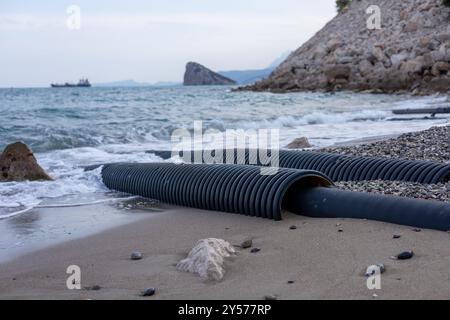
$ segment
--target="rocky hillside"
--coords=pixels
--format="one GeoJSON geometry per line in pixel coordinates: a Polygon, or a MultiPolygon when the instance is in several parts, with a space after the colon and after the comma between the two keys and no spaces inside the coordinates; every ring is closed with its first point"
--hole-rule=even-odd
{"type": "Polygon", "coordinates": [[[266,79],[244,89],[279,92],[309,90],[323,90],[330,91],[341,90],[387,92],[409,91],[418,94],[426,94],[438,92],[447,92],[450,88],[450,8],[443,5],[442,0],[353,0],[350,5],[339,14],[312,38],[294,52],[266,79]],[[370,5],[378,5],[381,10],[381,29],[368,30],[366,22],[370,15],[365,12],[370,5]]]}
{"type": "Polygon", "coordinates": [[[236,82],[209,69],[197,63],[193,62],[189,62],[186,66],[186,70],[184,76],[184,85],[232,85],[236,84],[236,82]]]}

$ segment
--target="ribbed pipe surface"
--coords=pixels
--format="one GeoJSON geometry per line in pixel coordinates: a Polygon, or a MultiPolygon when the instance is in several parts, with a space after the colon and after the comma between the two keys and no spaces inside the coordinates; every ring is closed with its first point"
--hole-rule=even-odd
{"type": "Polygon", "coordinates": [[[320,186],[329,186],[333,183],[322,174],[314,171],[280,168],[276,174],[268,175],[261,174],[261,168],[256,166],[235,165],[182,164],[160,163],[136,164],[119,164],[106,164],[102,170],[102,178],[105,185],[111,189],[157,200],[172,204],[209,210],[214,210],[272,219],[281,221],[281,204],[287,190],[292,186],[300,183],[309,187],[320,186]]]}
{"type": "Polygon", "coordinates": [[[274,175],[262,175],[261,167],[244,165],[173,164],[169,163],[127,164],[106,164],[102,170],[102,179],[106,186],[111,189],[153,199],[172,204],[202,209],[236,213],[251,216],[280,220],[282,208],[301,215],[323,218],[351,218],[375,220],[423,228],[427,228],[446,231],[450,231],[450,203],[421,200],[341,190],[329,187],[333,184],[322,174],[315,171],[280,168],[274,175]]]}
{"type": "MultiPolygon", "coordinates": [[[[387,159],[375,157],[359,157],[309,151],[301,151],[279,150],[277,161],[279,167],[307,170],[315,170],[323,173],[333,181],[358,181],[371,180],[402,181],[431,184],[450,181],[450,164],[427,161],[417,161],[397,159],[387,159]]],[[[263,160],[256,149],[229,149],[223,151],[222,157],[215,157],[216,163],[241,164],[264,166],[267,165],[267,161],[263,160]]],[[[205,154],[210,159],[216,155],[214,150],[206,150],[202,151],[194,151],[180,152],[177,154],[189,163],[211,163],[211,161],[205,161],[205,154]]],[[[147,151],[165,159],[172,157],[172,152],[168,151],[157,151],[147,151]]],[[[268,151],[268,158],[272,156],[268,151]]]]}

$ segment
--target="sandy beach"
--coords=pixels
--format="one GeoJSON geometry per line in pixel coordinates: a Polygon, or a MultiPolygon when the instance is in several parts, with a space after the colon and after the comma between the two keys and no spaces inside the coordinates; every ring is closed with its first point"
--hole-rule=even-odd
{"type": "Polygon", "coordinates": [[[131,223],[88,237],[70,241],[23,256],[1,266],[0,281],[0,299],[262,299],[267,295],[274,295],[281,299],[448,299],[450,295],[450,258],[448,244],[450,235],[445,232],[422,230],[418,232],[406,227],[377,222],[340,219],[312,219],[285,213],[283,221],[277,222],[243,216],[168,206],[164,211],[131,223]],[[249,237],[253,238],[253,246],[262,249],[257,253],[252,253],[247,249],[238,249],[238,255],[227,262],[225,278],[219,282],[203,282],[197,275],[176,271],[175,264],[185,257],[197,240],[209,237],[223,238],[233,244],[240,244],[243,239],[249,237]],[[367,266],[375,263],[384,263],[387,271],[382,274],[381,290],[368,290],[363,274],[367,266]],[[67,290],[66,285],[66,267],[74,264],[80,266],[82,290],[67,290]],[[411,260],[397,261],[389,258],[405,250],[413,250],[416,254],[411,260]],[[153,297],[140,298],[140,292],[148,287],[155,287],[157,291],[153,297]],[[136,249],[143,253],[143,259],[139,261],[130,260],[130,253],[136,249]],[[402,235],[400,239],[393,239],[394,234],[402,235]],[[100,290],[88,290],[100,285],[100,290]],[[293,225],[298,227],[294,230],[289,229],[293,225]]]}

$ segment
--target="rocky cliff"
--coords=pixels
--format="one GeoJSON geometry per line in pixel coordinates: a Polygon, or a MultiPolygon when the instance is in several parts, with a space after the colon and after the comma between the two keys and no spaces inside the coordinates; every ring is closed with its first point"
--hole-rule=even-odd
{"type": "Polygon", "coordinates": [[[236,84],[236,82],[209,69],[197,63],[193,62],[189,62],[186,66],[186,70],[184,76],[184,85],[232,85],[236,84]]]}
{"type": "Polygon", "coordinates": [[[294,52],[266,79],[244,89],[279,92],[310,90],[323,90],[330,91],[341,90],[387,92],[409,91],[419,95],[438,92],[447,92],[450,88],[450,8],[443,5],[442,0],[353,0],[350,5],[339,14],[312,38],[294,52]],[[370,30],[367,26],[367,19],[371,16],[365,12],[370,5],[376,5],[380,8],[381,18],[381,29],[370,30]]]}

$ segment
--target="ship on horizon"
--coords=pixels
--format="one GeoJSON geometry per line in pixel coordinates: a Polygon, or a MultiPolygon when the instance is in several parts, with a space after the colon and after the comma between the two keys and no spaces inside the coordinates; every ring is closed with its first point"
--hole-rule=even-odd
{"type": "Polygon", "coordinates": [[[51,84],[51,87],[55,88],[70,87],[91,87],[91,85],[88,79],[87,78],[85,79],[80,79],[78,83],[75,84],[71,83],[58,84],[54,83],[51,84]]]}

